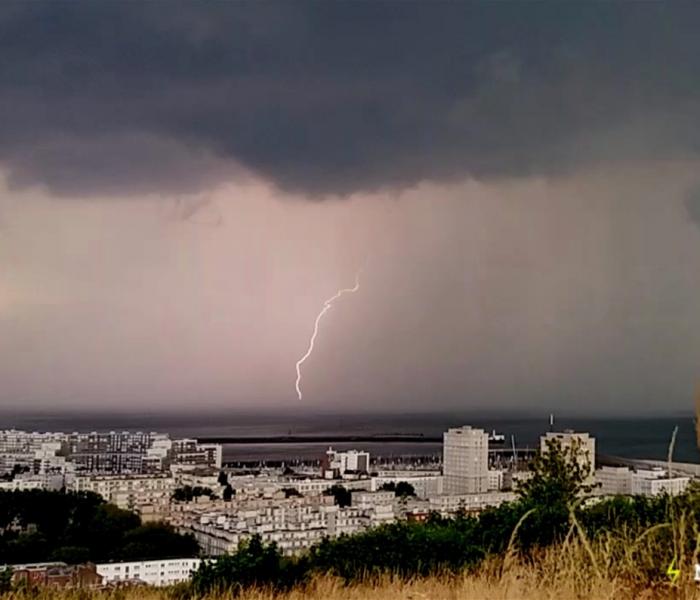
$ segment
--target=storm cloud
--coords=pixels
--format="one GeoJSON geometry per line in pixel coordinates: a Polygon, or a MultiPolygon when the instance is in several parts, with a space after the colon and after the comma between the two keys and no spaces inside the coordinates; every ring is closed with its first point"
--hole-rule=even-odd
{"type": "Polygon", "coordinates": [[[700,82],[699,3],[623,2],[16,2],[5,0],[0,8],[0,408],[116,408],[140,414],[147,408],[298,409],[294,372],[324,299],[353,282],[358,266],[365,265],[361,289],[329,312],[304,372],[304,400],[312,410],[408,410],[504,408],[630,413],[692,409],[700,362],[700,82]]]}
{"type": "Polygon", "coordinates": [[[698,3],[321,3],[230,3],[4,2],[0,8],[0,162],[14,188],[45,185],[53,195],[131,195],[194,192],[253,173],[284,190],[315,197],[411,186],[419,182],[566,174],[582,167],[642,160],[695,159],[700,146],[700,54],[697,43],[698,3]]]}

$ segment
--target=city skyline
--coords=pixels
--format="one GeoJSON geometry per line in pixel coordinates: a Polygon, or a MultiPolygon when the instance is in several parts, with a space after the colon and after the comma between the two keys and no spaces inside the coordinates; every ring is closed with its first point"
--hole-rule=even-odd
{"type": "Polygon", "coordinates": [[[4,410],[249,410],[390,411],[552,410],[603,414],[692,410],[700,375],[700,188],[697,126],[700,119],[695,4],[560,5],[556,3],[475,5],[380,4],[245,3],[207,7],[183,2],[167,14],[158,5],[5,3],[0,8],[0,403],[4,410]],[[296,398],[295,363],[304,354],[319,309],[337,290],[351,287],[362,266],[362,288],[333,303],[304,368],[304,402],[296,398]]]}

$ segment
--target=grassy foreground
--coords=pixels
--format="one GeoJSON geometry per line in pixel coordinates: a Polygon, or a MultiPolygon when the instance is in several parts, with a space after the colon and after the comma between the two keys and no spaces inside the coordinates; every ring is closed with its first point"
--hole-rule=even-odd
{"type": "MultiPolygon", "coordinates": [[[[387,577],[371,583],[364,583],[346,586],[338,579],[327,577],[316,578],[307,586],[284,593],[276,593],[264,590],[248,590],[235,597],[241,600],[392,600],[396,599],[417,600],[548,600],[590,599],[595,600],[655,600],[700,598],[700,593],[694,584],[687,582],[674,586],[641,589],[621,581],[595,580],[582,587],[564,578],[553,581],[545,581],[537,578],[527,571],[513,571],[509,576],[497,579],[480,576],[436,577],[414,580],[404,580],[387,577]]],[[[109,592],[81,590],[40,590],[32,592],[11,592],[1,597],[9,599],[31,600],[171,600],[178,595],[171,590],[163,590],[144,588],[134,588],[129,590],[123,589],[109,592]]],[[[201,597],[208,600],[221,600],[234,597],[232,593],[216,593],[201,597]]]]}
{"type": "Polygon", "coordinates": [[[188,584],[171,588],[124,588],[107,591],[34,589],[9,592],[1,597],[5,600],[190,600],[198,599],[217,600],[235,597],[241,600],[391,600],[395,599],[418,600],[460,599],[469,600],[567,600],[571,599],[614,600],[681,600],[700,599],[700,587],[693,581],[695,556],[689,555],[679,557],[680,575],[675,584],[665,575],[666,565],[654,565],[656,545],[652,532],[640,539],[611,538],[591,544],[583,537],[575,534],[567,537],[564,543],[553,546],[525,558],[512,550],[503,557],[494,557],[481,564],[476,570],[462,574],[409,579],[386,575],[363,582],[348,585],[339,578],[328,576],[316,576],[306,583],[286,592],[275,592],[268,589],[225,590],[197,595],[188,584]]]}

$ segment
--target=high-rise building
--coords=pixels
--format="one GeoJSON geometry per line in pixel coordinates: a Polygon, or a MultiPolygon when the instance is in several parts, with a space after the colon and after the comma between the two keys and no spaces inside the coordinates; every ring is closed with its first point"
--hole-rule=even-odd
{"type": "Polygon", "coordinates": [[[469,426],[464,426],[457,428],[452,428],[444,433],[443,456],[444,494],[461,494],[482,493],[488,491],[488,435],[483,429],[476,429],[469,426]]]}

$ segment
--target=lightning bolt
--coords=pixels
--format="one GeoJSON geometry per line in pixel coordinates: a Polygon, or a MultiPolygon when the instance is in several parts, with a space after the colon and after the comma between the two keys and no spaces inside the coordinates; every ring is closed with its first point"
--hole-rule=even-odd
{"type": "Polygon", "coordinates": [[[301,366],[313,352],[315,340],[318,334],[320,321],[323,317],[332,307],[334,302],[342,296],[346,294],[354,293],[358,291],[360,286],[359,279],[361,271],[358,271],[355,278],[355,285],[351,288],[340,289],[337,293],[330,298],[324,301],[322,308],[315,320],[313,330],[306,353],[296,362],[296,374],[297,374],[295,386],[299,401],[302,399],[301,382],[301,366]]]}
{"type": "Polygon", "coordinates": [[[680,569],[674,568],[676,563],[676,558],[674,557],[673,561],[668,567],[666,572],[667,576],[671,579],[671,584],[675,584],[680,574],[680,569]]]}

